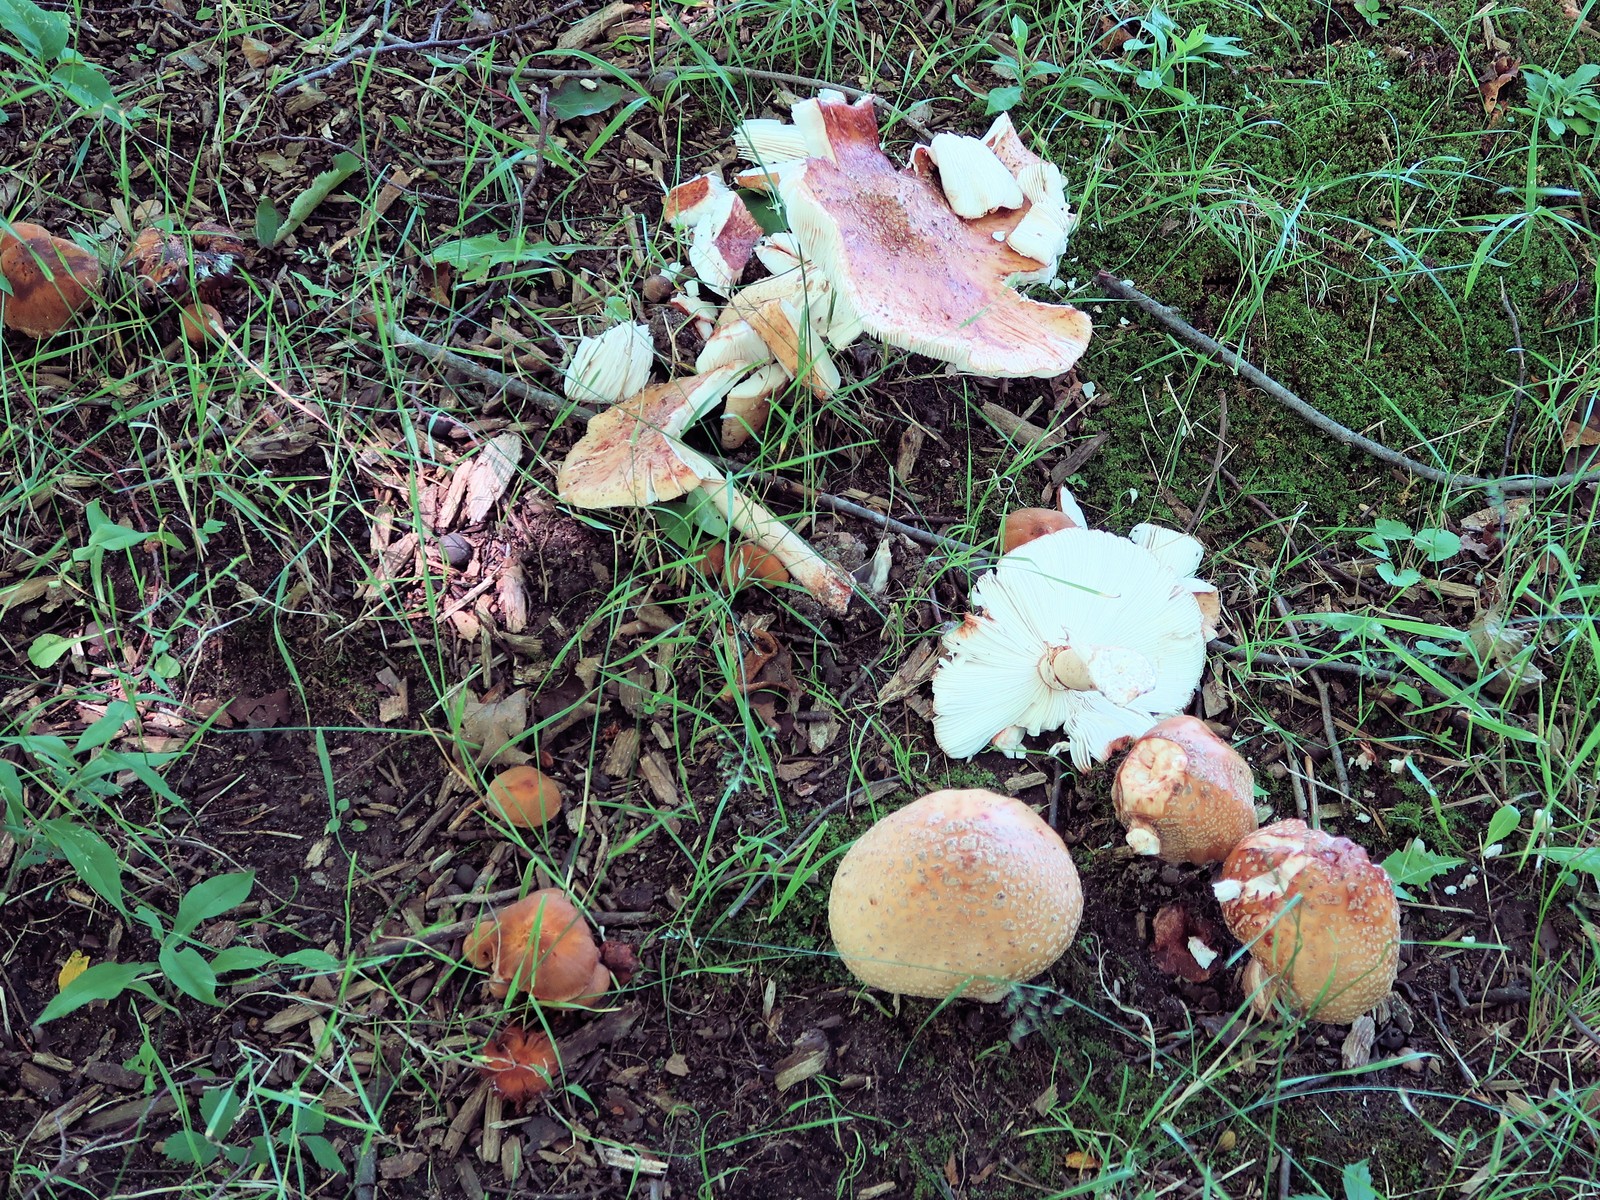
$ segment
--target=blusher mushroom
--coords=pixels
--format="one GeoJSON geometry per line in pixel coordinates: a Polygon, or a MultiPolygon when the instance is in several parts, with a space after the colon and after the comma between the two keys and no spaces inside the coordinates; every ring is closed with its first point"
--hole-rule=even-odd
{"type": "Polygon", "coordinates": [[[519,1108],[549,1089],[559,1068],[558,1054],[547,1034],[529,1032],[519,1025],[512,1024],[494,1036],[483,1048],[484,1063],[481,1069],[496,1093],[519,1108]]]}
{"type": "Polygon", "coordinates": [[[485,801],[507,824],[526,829],[542,828],[562,807],[561,788],[555,781],[533,766],[523,764],[509,768],[497,775],[487,788],[485,801]]]}
{"type": "Polygon", "coordinates": [[[641,391],[648,384],[655,349],[648,325],[623,323],[611,327],[601,334],[580,338],[563,378],[563,393],[569,399],[590,404],[615,404],[641,391]]]}
{"type": "Polygon", "coordinates": [[[32,223],[19,222],[0,232],[0,275],[9,285],[9,295],[0,291],[0,318],[4,325],[37,340],[60,333],[89,302],[101,283],[101,267],[94,255],[70,241],[53,236],[47,229],[32,223]]]}
{"type": "Polygon", "coordinates": [[[927,170],[896,170],[880,149],[871,97],[852,104],[826,97],[797,103],[791,112],[809,145],[824,145],[795,169],[785,163],[778,186],[788,223],[808,256],[859,320],[864,331],[890,344],[954,364],[961,371],[993,377],[1050,377],[1066,372],[1084,352],[1091,333],[1089,317],[1071,306],[1044,304],[1021,297],[1007,281],[1053,271],[1055,266],[1020,254],[1004,242],[1027,210],[967,221],[952,210],[927,170]]]}
{"type": "Polygon", "coordinates": [[[1010,511],[1003,520],[1001,531],[1002,553],[1009,553],[1038,538],[1061,529],[1078,527],[1069,515],[1061,511],[1041,508],[1022,508],[1010,511]]]}
{"type": "Polygon", "coordinates": [[[1031,809],[1015,799],[983,790],[937,790],[882,818],[843,857],[830,888],[829,930],[846,967],[865,984],[898,994],[938,998],[957,996],[988,1002],[1001,1000],[1013,987],[1047,969],[1070,946],[1081,918],[1083,897],[1077,872],[1062,839],[1031,809]]]}
{"type": "Polygon", "coordinates": [[[1107,758],[1120,741],[1141,735],[1164,716],[1180,711],[1199,684],[1206,654],[1197,602],[1162,561],[1128,540],[1103,531],[1069,527],[1040,537],[1007,554],[971,590],[973,613],[943,639],[948,656],[933,674],[934,732],[939,745],[952,757],[969,758],[989,744],[1015,756],[1023,736],[1063,728],[1067,738],[1051,751],[1067,750],[1079,771],[1107,758]]]}
{"type": "Polygon", "coordinates": [[[1157,856],[1165,861],[1206,865],[1222,862],[1238,842],[1258,827],[1253,798],[1253,776],[1246,761],[1196,717],[1182,714],[1159,722],[1136,741],[1119,768],[1111,792],[1117,816],[1127,829],[1126,843],[1139,854],[1157,856]]]}
{"type": "Polygon", "coordinates": [[[838,615],[847,610],[853,591],[849,575],[822,557],[787,526],[726,479],[711,461],[677,440],[677,436],[724,397],[741,372],[731,367],[654,386],[591,418],[586,433],[572,449],[557,475],[559,499],[582,508],[644,506],[698,492],[744,538],[775,555],[799,584],[829,612],[838,615]]]}
{"type": "Polygon", "coordinates": [[[1391,879],[1383,868],[1370,862],[1364,849],[1347,839],[1308,828],[1302,820],[1290,819],[1263,828],[1242,839],[1229,855],[1213,888],[1230,931],[1249,948],[1253,960],[1244,973],[1244,984],[1258,1012],[1268,1013],[1276,999],[1327,1024],[1349,1024],[1388,997],[1397,973],[1400,938],[1399,908],[1391,879]]]}
{"type": "Polygon", "coordinates": [[[599,960],[599,951],[586,921],[561,890],[552,888],[534,892],[478,924],[464,942],[463,957],[474,966],[490,971],[489,992],[500,999],[516,991],[526,991],[540,1002],[567,1003],[585,992],[599,960]]]}

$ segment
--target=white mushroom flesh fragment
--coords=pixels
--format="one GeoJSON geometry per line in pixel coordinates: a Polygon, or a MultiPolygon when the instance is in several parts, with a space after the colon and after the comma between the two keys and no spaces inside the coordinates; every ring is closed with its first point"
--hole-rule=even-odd
{"type": "Polygon", "coordinates": [[[677,229],[691,228],[708,213],[719,198],[730,193],[720,176],[707,174],[695,177],[671,189],[664,198],[662,219],[677,229]]]}
{"type": "Polygon", "coordinates": [[[782,390],[788,382],[788,374],[780,364],[773,362],[759,368],[730,391],[725,399],[725,406],[719,440],[724,449],[738,449],[753,435],[760,435],[765,425],[770,407],[770,398],[782,390]]]}
{"type": "Polygon", "coordinates": [[[648,325],[625,323],[611,328],[599,335],[580,339],[563,379],[563,391],[567,398],[590,404],[614,404],[642,390],[649,381],[654,351],[653,341],[648,325]]]}
{"type": "Polygon", "coordinates": [[[689,262],[701,282],[718,294],[727,295],[734,289],[763,232],[737,192],[725,191],[708,200],[693,226],[689,248],[689,262]]]}
{"type": "Polygon", "coordinates": [[[812,151],[805,135],[797,126],[779,120],[758,118],[744,121],[733,127],[733,139],[735,148],[744,160],[755,164],[770,165],[808,157],[812,151]]]}
{"type": "Polygon", "coordinates": [[[1144,856],[1154,856],[1160,854],[1161,846],[1158,836],[1147,827],[1137,826],[1128,830],[1125,837],[1126,844],[1137,854],[1144,856]]]}
{"type": "Polygon", "coordinates": [[[1203,970],[1209,969],[1213,962],[1219,957],[1218,952],[1209,947],[1199,936],[1190,936],[1187,941],[1187,947],[1191,955],[1203,970]]]}
{"type": "Polygon", "coordinates": [[[690,319],[703,340],[709,340],[715,333],[716,320],[720,310],[718,306],[702,297],[684,292],[678,292],[673,295],[668,304],[690,319]]]}
{"type": "Polygon", "coordinates": [[[979,139],[951,133],[938,133],[934,137],[927,153],[939,169],[940,185],[951,208],[958,215],[969,219],[982,217],[999,209],[1015,209],[1024,205],[1025,197],[1017,180],[989,147],[979,139]]]}
{"type": "Polygon", "coordinates": [[[1175,577],[1159,560],[1127,540],[1103,531],[1067,528],[1036,538],[1008,554],[973,587],[972,602],[978,612],[945,637],[949,657],[933,674],[935,738],[952,757],[972,757],[1001,730],[1020,725],[1030,734],[1064,727],[1067,748],[1079,770],[1104,759],[1121,739],[1140,736],[1161,717],[1182,709],[1197,688],[1205,657],[1198,607],[1190,594],[1174,591],[1175,577]],[[1116,695],[1109,696],[1097,688],[1091,657],[1116,695]],[[1074,644],[1090,649],[1085,659],[1070,650],[1074,644]]]}
{"type": "Polygon", "coordinates": [[[771,162],[735,172],[734,181],[736,187],[764,194],[776,193],[785,180],[798,176],[805,170],[805,159],[793,159],[782,162],[771,162]]]}
{"type": "Polygon", "coordinates": [[[1215,899],[1220,903],[1226,903],[1237,899],[1242,895],[1243,885],[1240,881],[1232,879],[1218,879],[1212,883],[1212,889],[1215,899]]]}
{"type": "Polygon", "coordinates": [[[1196,539],[1177,530],[1156,524],[1138,524],[1130,531],[1129,538],[1158,558],[1181,579],[1193,576],[1201,561],[1204,553],[1203,545],[1196,539]]]}
{"type": "Polygon", "coordinates": [[[1087,518],[1072,492],[1067,486],[1062,485],[1058,493],[1058,507],[1078,528],[1089,528],[1089,523],[1087,518]]]}
{"type": "Polygon", "coordinates": [[[1039,206],[1033,206],[1022,218],[1006,237],[1007,244],[1018,253],[1036,260],[1050,268],[1053,276],[1057,262],[1068,245],[1069,228],[1062,218],[1050,210],[1039,206]]]}
{"type": "Polygon", "coordinates": [[[779,232],[767,236],[756,244],[755,256],[772,275],[779,275],[802,267],[804,257],[796,239],[789,232],[779,232]]]}
{"type": "Polygon", "coordinates": [[[1290,856],[1274,868],[1245,881],[1243,885],[1243,899],[1269,898],[1286,895],[1294,878],[1312,862],[1309,856],[1297,853],[1290,856]]]}
{"type": "Polygon", "coordinates": [[[720,324],[697,357],[695,367],[697,373],[703,374],[721,367],[739,367],[758,366],[772,361],[772,354],[761,337],[745,320],[735,320],[726,324],[720,324]]]}

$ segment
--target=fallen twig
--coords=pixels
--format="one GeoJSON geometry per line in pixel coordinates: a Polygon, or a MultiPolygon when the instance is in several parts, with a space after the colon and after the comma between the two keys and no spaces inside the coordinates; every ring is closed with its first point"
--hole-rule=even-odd
{"type": "Polygon", "coordinates": [[[1381,461],[1424,479],[1453,488],[1479,488],[1499,492],[1544,492],[1578,484],[1600,482],[1600,468],[1551,476],[1516,475],[1497,477],[1485,477],[1449,472],[1417,461],[1339,424],[1225,347],[1184,320],[1178,313],[1102,269],[1096,276],[1096,282],[1109,294],[1132,304],[1155,319],[1190,348],[1215,357],[1247,381],[1335,440],[1363,451],[1381,461]]]}
{"type": "MultiPolygon", "coordinates": [[[[1349,775],[1340,745],[1332,711],[1331,699],[1327,685],[1318,668],[1310,668],[1308,672],[1319,696],[1325,734],[1339,783],[1341,797],[1347,802],[1351,799],[1349,775]]],[[[1281,594],[1274,596],[1275,606],[1297,648],[1305,653],[1306,646],[1286,600],[1281,594]]],[[[1308,797],[1310,806],[1311,828],[1320,828],[1320,815],[1314,788],[1308,797]]]]}
{"type": "Polygon", "coordinates": [[[779,485],[831,511],[868,520],[889,531],[901,534],[915,541],[952,555],[963,554],[981,560],[988,558],[985,551],[969,543],[910,525],[865,506],[843,498],[824,493],[779,476],[757,471],[753,476],[765,482],[779,485]]]}
{"type": "Polygon", "coordinates": [[[1504,444],[1502,472],[1508,471],[1514,438],[1519,423],[1521,406],[1526,394],[1527,374],[1526,353],[1523,345],[1519,318],[1502,279],[1499,283],[1501,303],[1510,323],[1515,344],[1510,349],[1518,358],[1518,376],[1504,444]]]}
{"type": "MultiPolygon", "coordinates": [[[[1402,673],[1355,663],[1256,651],[1217,640],[1209,644],[1212,652],[1237,661],[1302,669],[1326,670],[1363,677],[1378,682],[1392,683],[1399,682],[1411,683],[1427,688],[1443,698],[1450,699],[1451,695],[1424,679],[1415,679],[1402,673]]],[[[1465,691],[1467,686],[1452,678],[1451,682],[1465,691]]]]}
{"type": "Polygon", "coordinates": [[[449,349],[421,338],[391,323],[385,327],[388,340],[396,347],[409,353],[449,367],[486,386],[531,402],[555,414],[558,423],[573,415],[589,420],[596,414],[593,410],[550,391],[488,367],[449,349]]]}

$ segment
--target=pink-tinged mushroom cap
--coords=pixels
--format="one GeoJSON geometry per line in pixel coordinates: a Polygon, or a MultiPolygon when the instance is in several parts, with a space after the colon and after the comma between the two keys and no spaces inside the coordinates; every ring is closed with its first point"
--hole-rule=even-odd
{"type": "Polygon", "coordinates": [[[992,1003],[1051,965],[1071,945],[1081,918],[1083,897],[1078,874],[1063,841],[1031,808],[1012,798],[977,789],[936,791],[883,818],[855,843],[841,861],[828,898],[830,932],[845,965],[865,984],[898,994],[936,998],[958,996],[992,1003]]]}
{"type": "Polygon", "coordinates": [[[1213,888],[1229,928],[1246,945],[1259,967],[1245,975],[1260,1009],[1276,997],[1323,1022],[1348,1025],[1387,997],[1396,978],[1400,941],[1400,915],[1393,885],[1386,871],[1370,862],[1364,849],[1349,840],[1308,828],[1304,822],[1293,818],[1267,826],[1245,837],[1230,853],[1213,888]]]}
{"type": "Polygon", "coordinates": [[[953,212],[935,182],[915,169],[896,170],[879,147],[871,97],[850,104],[831,100],[804,101],[794,107],[796,125],[822,130],[830,154],[805,159],[803,171],[783,174],[779,188],[789,223],[807,253],[858,317],[864,331],[890,344],[951,363],[963,371],[993,377],[1050,377],[1069,370],[1087,347],[1091,330],[1090,318],[1071,306],[1045,304],[1022,298],[1006,280],[1039,272],[1040,262],[1016,252],[1003,241],[1020,216],[1016,212],[968,221],[953,212]]]}
{"type": "Polygon", "coordinates": [[[1159,856],[1164,861],[1206,865],[1223,861],[1236,844],[1257,827],[1253,796],[1253,776],[1245,760],[1197,718],[1183,714],[1161,721],[1136,741],[1119,768],[1111,793],[1117,815],[1127,829],[1127,842],[1137,853],[1159,856]]]}

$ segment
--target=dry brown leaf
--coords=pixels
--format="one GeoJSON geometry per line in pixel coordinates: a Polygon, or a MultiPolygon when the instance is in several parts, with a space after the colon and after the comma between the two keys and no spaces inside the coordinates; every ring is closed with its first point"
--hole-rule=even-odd
{"type": "Polygon", "coordinates": [[[479,747],[472,759],[477,764],[493,763],[507,766],[530,762],[534,756],[511,742],[528,729],[528,694],[526,689],[519,689],[496,701],[486,703],[467,693],[461,714],[460,731],[464,740],[479,747]]]}
{"type": "Polygon", "coordinates": [[[1497,55],[1488,73],[1491,76],[1480,83],[1480,92],[1485,114],[1503,114],[1507,107],[1499,98],[1502,89],[1516,80],[1519,74],[1520,62],[1510,55],[1497,55]]]}
{"type": "Polygon", "coordinates": [[[477,456],[467,483],[465,506],[467,524],[479,524],[504,494],[514,476],[522,455],[522,439],[515,432],[505,432],[488,441],[477,456]]]}
{"type": "Polygon", "coordinates": [[[276,54],[275,48],[270,44],[253,37],[243,36],[239,39],[239,48],[249,67],[257,70],[271,64],[276,54]]]}

